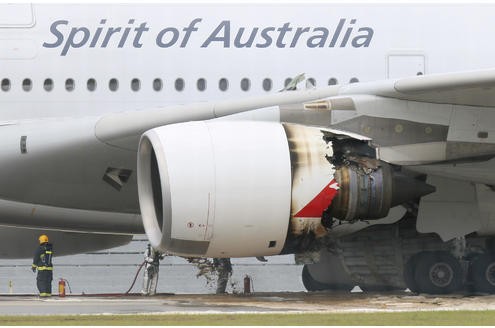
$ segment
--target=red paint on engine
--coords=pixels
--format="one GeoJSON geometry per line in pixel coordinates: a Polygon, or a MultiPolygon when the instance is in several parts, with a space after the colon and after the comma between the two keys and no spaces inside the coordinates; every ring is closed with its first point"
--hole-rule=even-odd
{"type": "Polygon", "coordinates": [[[333,199],[337,193],[339,189],[338,183],[333,178],[328,185],[312,200],[297,213],[293,217],[306,218],[314,218],[321,217],[324,210],[326,210],[331,203],[333,199]]]}

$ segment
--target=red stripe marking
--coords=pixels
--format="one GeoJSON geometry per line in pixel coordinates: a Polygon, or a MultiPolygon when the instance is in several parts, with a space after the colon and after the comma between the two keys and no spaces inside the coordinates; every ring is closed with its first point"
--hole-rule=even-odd
{"type": "Polygon", "coordinates": [[[339,188],[337,182],[333,178],[328,185],[312,200],[297,213],[293,217],[306,218],[310,218],[321,217],[324,210],[326,210],[331,203],[333,199],[337,193],[339,188]]]}

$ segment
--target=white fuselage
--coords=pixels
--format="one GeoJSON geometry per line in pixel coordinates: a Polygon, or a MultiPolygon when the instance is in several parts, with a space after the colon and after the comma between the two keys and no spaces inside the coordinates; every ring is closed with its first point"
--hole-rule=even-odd
{"type": "Polygon", "coordinates": [[[468,70],[492,67],[494,46],[490,43],[493,5],[458,5],[317,4],[259,5],[139,4],[123,5],[1,4],[0,9],[0,78],[3,82],[0,92],[1,122],[39,117],[92,116],[110,112],[147,109],[168,104],[186,103],[273,93],[283,88],[285,80],[301,73],[314,80],[317,87],[332,83],[345,84],[351,81],[368,81],[403,76],[468,70]],[[88,91],[88,82],[94,87],[94,91],[88,91]],[[110,90],[110,83],[117,88],[115,92],[110,90]]]}

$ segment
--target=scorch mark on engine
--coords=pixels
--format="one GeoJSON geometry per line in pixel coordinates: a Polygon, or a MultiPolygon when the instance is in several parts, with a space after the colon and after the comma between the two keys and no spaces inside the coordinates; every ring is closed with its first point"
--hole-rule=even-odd
{"type": "Polygon", "coordinates": [[[334,153],[332,146],[332,142],[325,142],[323,133],[319,129],[298,125],[284,124],[289,146],[291,160],[292,178],[292,195],[290,229],[295,236],[306,235],[311,231],[319,236],[326,235],[326,230],[321,224],[321,219],[323,211],[328,207],[338,191],[338,184],[333,177],[335,173],[335,166],[327,159],[333,157],[334,153]]]}

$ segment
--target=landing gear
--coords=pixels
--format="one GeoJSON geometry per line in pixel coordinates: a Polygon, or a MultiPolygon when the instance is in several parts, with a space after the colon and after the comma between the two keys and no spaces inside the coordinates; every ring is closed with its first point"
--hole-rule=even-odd
{"type": "Polygon", "coordinates": [[[364,291],[372,291],[403,290],[407,288],[414,293],[437,294],[444,294],[473,291],[495,295],[495,237],[488,238],[474,234],[444,242],[435,234],[420,234],[416,231],[415,220],[401,220],[400,224],[386,225],[375,225],[351,235],[338,239],[334,246],[337,251],[331,252],[325,249],[320,250],[320,262],[309,264],[303,271],[304,286],[310,291],[323,290],[348,290],[357,285],[364,291]]]}
{"type": "Polygon", "coordinates": [[[448,294],[460,290],[463,285],[463,270],[458,260],[449,253],[444,251],[436,252],[422,252],[415,255],[407,262],[404,274],[406,283],[409,289],[414,292],[433,294],[448,294]]]}
{"type": "Polygon", "coordinates": [[[477,292],[488,293],[492,294],[495,293],[495,256],[491,254],[482,254],[475,259],[472,263],[471,267],[471,271],[474,288],[477,292]]]}

